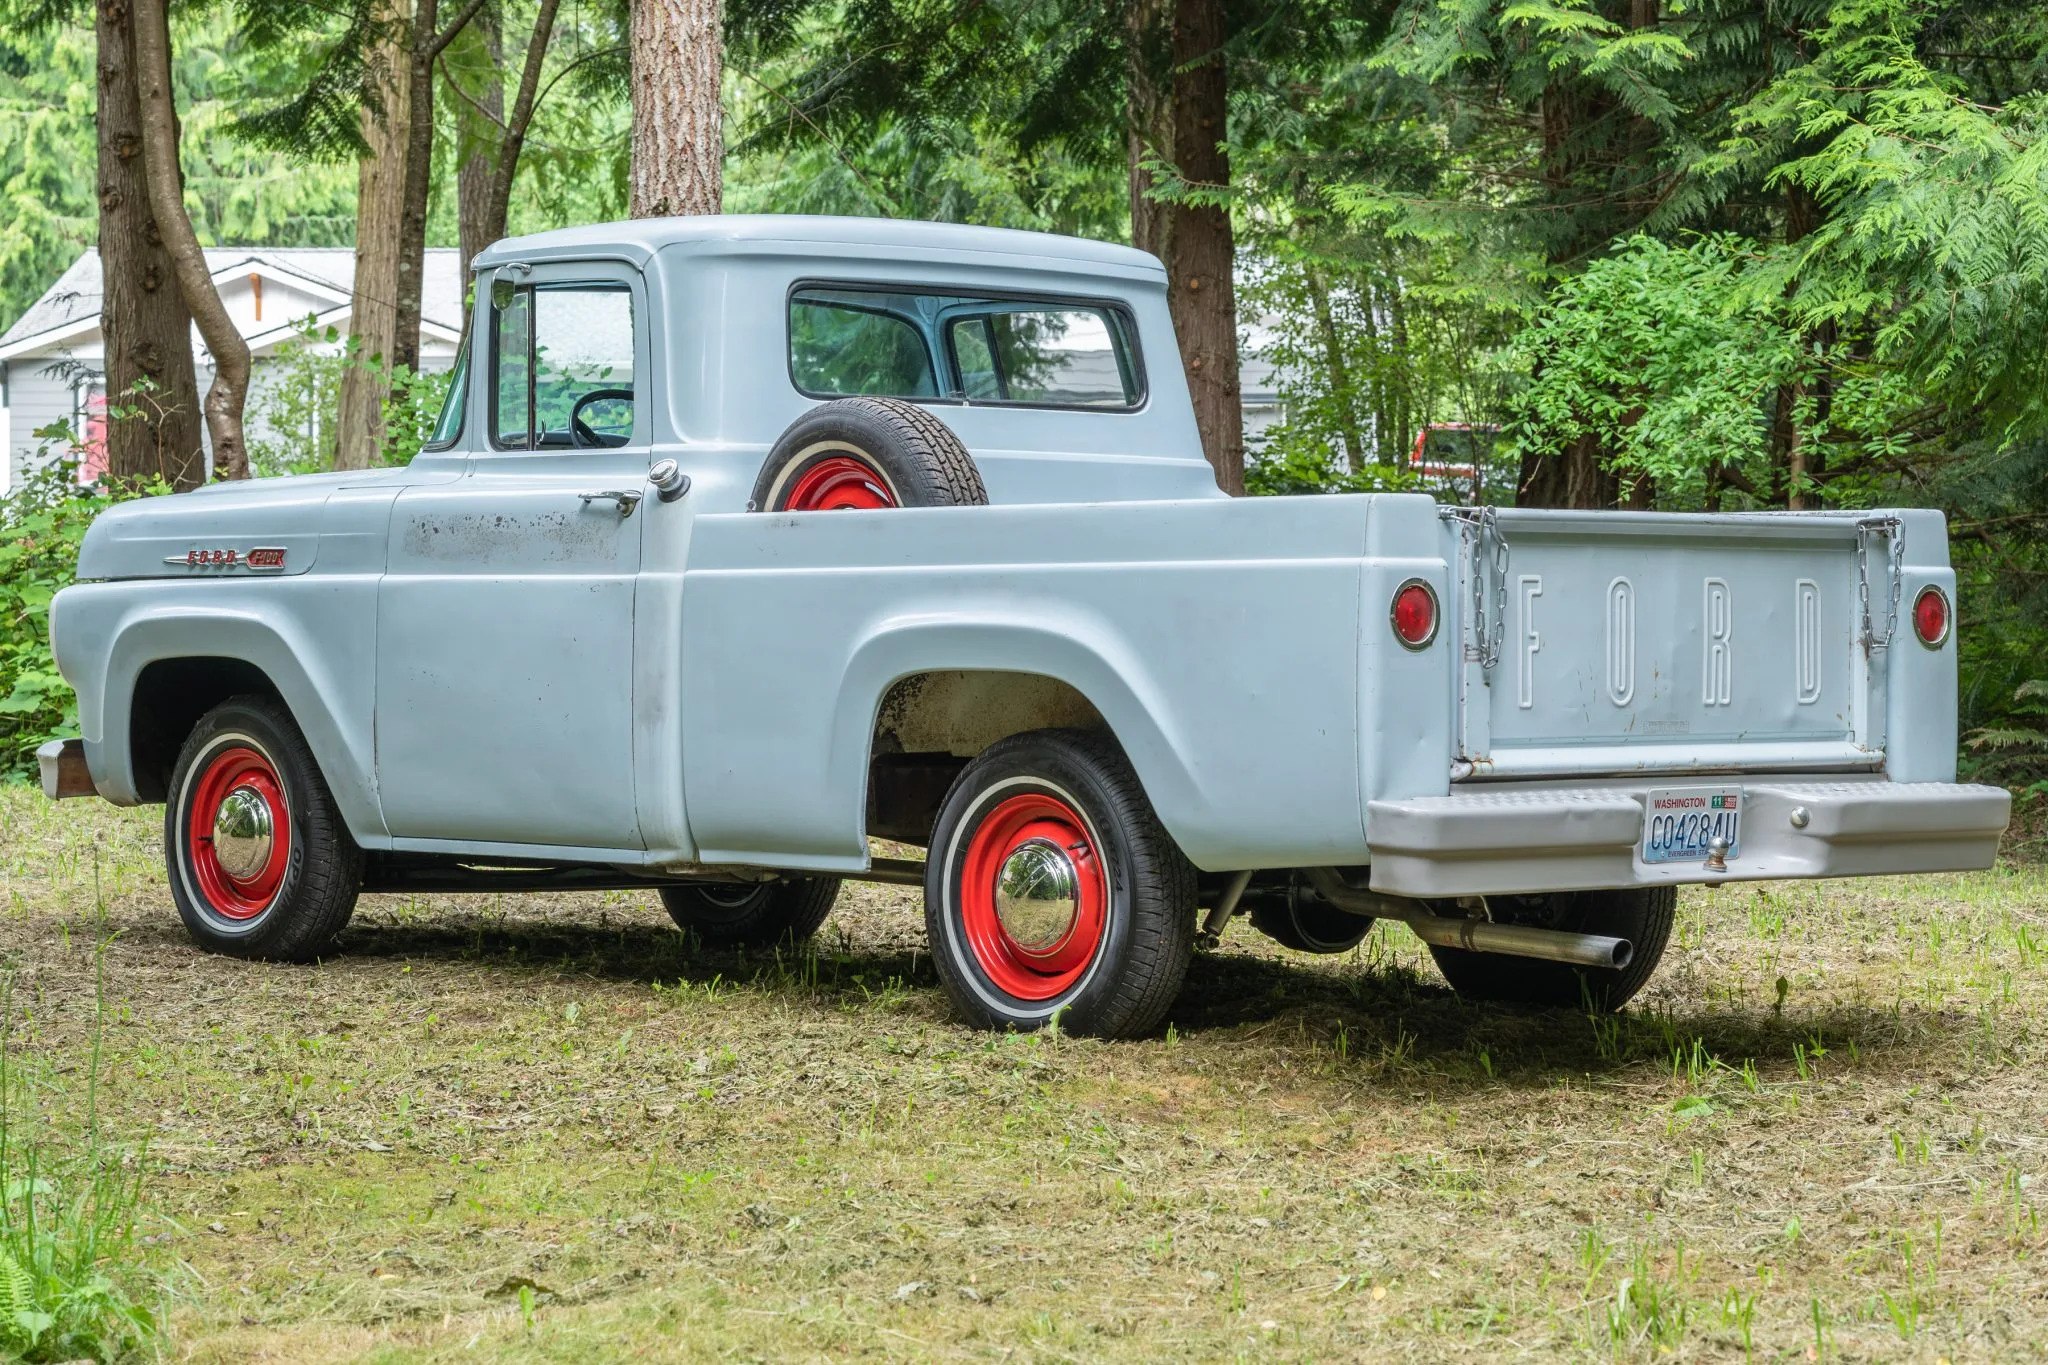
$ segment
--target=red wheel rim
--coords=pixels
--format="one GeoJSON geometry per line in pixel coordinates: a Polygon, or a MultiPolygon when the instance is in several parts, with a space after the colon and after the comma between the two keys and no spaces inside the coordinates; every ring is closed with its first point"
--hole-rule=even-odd
{"type": "Polygon", "coordinates": [[[244,921],[258,916],[272,904],[285,878],[290,856],[291,824],[282,783],[271,761],[253,748],[237,744],[217,751],[193,785],[187,817],[188,856],[199,890],[209,909],[229,920],[244,921]],[[256,866],[229,870],[216,846],[216,831],[225,804],[232,798],[246,803],[252,795],[268,811],[270,828],[268,852],[256,866]]]}
{"type": "Polygon", "coordinates": [[[1054,998],[1082,979],[1096,958],[1106,929],[1109,894],[1106,874],[1085,820],[1066,802],[1048,793],[1034,792],[1008,798],[993,808],[973,831],[962,865],[959,886],[962,928],[974,960],[993,985],[1014,998],[1033,1001],[1054,998]],[[1053,846],[1063,853],[1072,869],[1072,922],[1052,942],[1022,943],[1005,923],[998,904],[998,885],[1012,856],[1034,842],[1053,846]]]}
{"type": "Polygon", "coordinates": [[[779,510],[800,511],[884,509],[898,505],[887,483],[866,461],[851,455],[829,455],[812,463],[794,480],[779,510]]]}

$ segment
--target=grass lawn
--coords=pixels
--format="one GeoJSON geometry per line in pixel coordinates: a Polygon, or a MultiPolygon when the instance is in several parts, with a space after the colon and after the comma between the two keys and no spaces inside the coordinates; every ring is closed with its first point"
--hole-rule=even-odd
{"type": "Polygon", "coordinates": [[[1698,1359],[1946,1361],[2048,1359],[2048,873],[2027,866],[1983,875],[1685,891],[1678,938],[1647,994],[1616,1020],[1466,1006],[1448,992],[1404,927],[1380,925],[1357,953],[1326,959],[1285,953],[1239,922],[1195,967],[1165,1035],[1135,1044],[975,1033],[953,1023],[925,954],[919,899],[901,890],[850,886],[812,954],[781,959],[692,952],[649,895],[364,898],[336,960],[311,969],[243,963],[194,951],[173,912],[159,861],[160,816],[0,787],[0,951],[12,976],[11,1058],[57,1149],[81,1138],[98,1039],[97,1118],[118,1139],[145,1142],[141,1257],[162,1276],[171,1357],[196,1360],[987,1359],[1698,1359]]]}

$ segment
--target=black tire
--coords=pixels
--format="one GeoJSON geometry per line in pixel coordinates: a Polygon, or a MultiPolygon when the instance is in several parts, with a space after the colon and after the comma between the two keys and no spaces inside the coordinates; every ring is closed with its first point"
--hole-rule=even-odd
{"type": "Polygon", "coordinates": [[[1465,998],[1605,1012],[1619,1009],[1639,992],[1659,965],[1675,922],[1676,888],[1664,887],[1488,898],[1493,917],[1503,922],[1629,939],[1634,952],[1623,968],[1585,968],[1551,961],[1431,945],[1430,951],[1440,971],[1457,993],[1465,998]]]}
{"type": "Polygon", "coordinates": [[[942,805],[927,864],[925,917],[941,982],[962,1017],[981,1028],[1034,1030],[1055,1020],[1067,1031],[1111,1038],[1139,1036],[1153,1030],[1180,991],[1192,955],[1196,916],[1196,872],[1158,820],[1133,769],[1115,741],[1097,732],[1047,729],[1015,736],[992,745],[961,772],[942,805]],[[1057,852],[1073,895],[1047,903],[1074,907],[1064,930],[1049,926],[1034,942],[1045,955],[1034,958],[997,907],[996,875],[1027,843],[1057,852]]]}
{"type": "Polygon", "coordinates": [[[1361,942],[1373,927],[1373,918],[1343,912],[1315,896],[1304,886],[1289,886],[1284,897],[1261,898],[1253,903],[1248,916],[1254,928],[1282,946],[1298,951],[1323,955],[1347,952],[1361,942]]]}
{"type": "Polygon", "coordinates": [[[698,883],[663,887],[659,895],[676,925],[710,947],[771,947],[784,942],[795,944],[811,939],[829,915],[840,889],[840,879],[831,877],[795,877],[761,883],[698,883]]]}
{"type": "Polygon", "coordinates": [[[173,769],[166,805],[165,854],[174,903],[193,940],[210,951],[251,958],[303,963],[327,954],[352,914],[362,883],[363,855],[346,828],[311,751],[287,709],[273,698],[252,695],[235,697],[207,712],[187,738],[173,769]],[[270,834],[243,838],[240,851],[262,863],[247,881],[237,880],[232,870],[242,864],[215,840],[222,807],[232,801],[270,825],[270,834]],[[277,831],[289,831],[280,849],[277,831]]]}
{"type": "Polygon", "coordinates": [[[827,461],[852,458],[865,466],[888,499],[875,505],[914,507],[987,504],[987,492],[973,458],[952,430],[932,412],[916,404],[893,398],[858,397],[827,401],[811,409],[785,429],[765,460],[749,503],[750,511],[783,511],[806,474],[827,461]]]}

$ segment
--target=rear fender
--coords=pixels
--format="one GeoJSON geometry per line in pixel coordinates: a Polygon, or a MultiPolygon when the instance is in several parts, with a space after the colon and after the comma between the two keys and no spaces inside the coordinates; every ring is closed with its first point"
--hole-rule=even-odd
{"type": "Polygon", "coordinates": [[[1165,827],[1178,839],[1190,832],[1196,793],[1185,738],[1162,727],[1156,718],[1173,714],[1166,698],[1125,643],[1102,623],[1072,618],[1050,626],[993,618],[882,624],[856,647],[844,674],[835,709],[828,777],[837,809],[862,810],[872,739],[882,701],[897,681],[914,675],[941,670],[1012,673],[1050,678],[1073,688],[1097,710],[1130,760],[1165,827]]]}

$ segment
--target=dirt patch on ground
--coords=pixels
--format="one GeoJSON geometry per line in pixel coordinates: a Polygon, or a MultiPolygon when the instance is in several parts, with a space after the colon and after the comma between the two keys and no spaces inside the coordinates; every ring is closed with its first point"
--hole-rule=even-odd
{"type": "Polygon", "coordinates": [[[193,1360],[973,1357],[1029,1359],[1646,1357],[1905,1360],[2042,1358],[2048,1333],[2041,1174],[2048,1161],[2042,1022],[2048,1003],[2048,878],[2037,872],[1687,892],[1667,966],[1628,1016],[1604,1020],[1468,1006],[1449,994],[1405,930],[1385,925],[1343,958],[1287,955],[1240,924],[1200,960],[1163,1036],[1135,1043],[976,1034],[953,1022],[925,955],[920,908],[909,892],[850,887],[813,952],[764,957],[692,952],[649,895],[365,898],[336,960],[309,969],[249,964],[197,953],[179,927],[157,864],[160,816],[0,788],[0,948],[14,977],[13,1048],[59,1133],[78,1127],[96,1038],[100,1121],[148,1145],[148,1249],[170,1278],[174,1353],[193,1360]]]}

